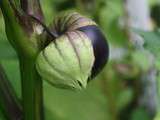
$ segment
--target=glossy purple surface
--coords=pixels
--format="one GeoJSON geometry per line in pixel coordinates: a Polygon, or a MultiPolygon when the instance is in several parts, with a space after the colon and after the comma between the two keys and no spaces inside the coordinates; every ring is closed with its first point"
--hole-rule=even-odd
{"type": "Polygon", "coordinates": [[[94,51],[95,59],[94,65],[92,69],[92,73],[91,78],[95,77],[102,69],[104,67],[108,60],[109,54],[109,47],[107,41],[105,37],[101,31],[97,26],[91,25],[93,26],[87,26],[79,28],[78,29],[78,30],[83,32],[88,36],[91,41],[92,42],[94,51]]]}

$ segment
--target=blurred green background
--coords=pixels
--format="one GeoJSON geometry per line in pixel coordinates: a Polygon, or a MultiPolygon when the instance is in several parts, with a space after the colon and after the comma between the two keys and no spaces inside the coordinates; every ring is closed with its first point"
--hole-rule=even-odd
{"type": "MultiPolygon", "coordinates": [[[[146,73],[147,75],[151,68],[150,62],[148,58],[148,52],[141,50],[134,49],[129,40],[127,27],[120,22],[125,16],[125,8],[123,0],[41,0],[42,5],[45,15],[47,25],[51,23],[55,17],[60,11],[71,10],[75,10],[85,15],[90,17],[96,21],[101,28],[110,44],[110,58],[109,62],[101,73],[93,80],[89,84],[87,89],[82,91],[76,92],[58,89],[53,87],[44,81],[44,96],[45,114],[46,120],[153,120],[155,117],[157,109],[156,101],[158,101],[158,97],[153,94],[152,87],[150,83],[144,83],[143,79],[150,79],[148,78],[143,78],[146,73]],[[150,98],[146,97],[150,92],[154,96],[150,98]],[[147,100],[150,102],[143,102],[147,100]]],[[[14,50],[9,43],[6,37],[3,18],[0,12],[0,62],[4,67],[9,78],[19,98],[21,98],[21,85],[20,80],[18,59],[14,50]]],[[[148,4],[150,9],[155,5],[158,4],[158,0],[150,0],[148,4]]],[[[0,120],[5,120],[2,115],[0,112],[0,120]]]]}

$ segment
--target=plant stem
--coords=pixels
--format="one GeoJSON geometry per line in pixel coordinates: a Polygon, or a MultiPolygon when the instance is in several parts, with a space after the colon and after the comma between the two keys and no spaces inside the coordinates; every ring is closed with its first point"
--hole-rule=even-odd
{"type": "Polygon", "coordinates": [[[44,20],[44,18],[40,3],[40,1],[38,0],[20,0],[21,4],[21,9],[22,7],[23,11],[29,15],[32,15],[38,19],[42,21],[44,20]]]}
{"type": "Polygon", "coordinates": [[[25,54],[29,56],[33,56],[37,53],[38,49],[39,48],[36,48],[30,40],[27,39],[29,39],[25,32],[19,23],[18,19],[17,21],[17,16],[15,15],[15,11],[13,9],[11,5],[11,2],[8,0],[2,0],[2,1],[0,0],[1,1],[0,6],[0,7],[2,11],[5,23],[5,29],[7,36],[8,39],[12,45],[19,54],[25,54]]]}
{"type": "Polygon", "coordinates": [[[43,101],[42,96],[43,98],[42,85],[42,81],[36,70],[35,65],[35,60],[26,58],[27,57],[20,57],[21,76],[22,82],[22,90],[23,104],[24,116],[24,120],[43,120],[43,101]]]}
{"type": "Polygon", "coordinates": [[[11,84],[7,78],[7,77],[1,65],[0,66],[0,104],[2,111],[5,115],[8,120],[22,120],[22,110],[20,104],[16,95],[11,85],[11,84]]]}
{"type": "MultiPolygon", "coordinates": [[[[43,120],[43,111],[42,104],[43,106],[43,101],[42,96],[43,98],[42,87],[42,82],[41,78],[38,74],[35,67],[35,63],[36,57],[39,51],[38,44],[37,46],[36,38],[28,36],[20,24],[23,20],[19,21],[17,20],[17,16],[15,16],[15,12],[12,7],[11,0],[0,0],[0,6],[2,10],[3,16],[4,16],[7,36],[10,41],[17,52],[20,61],[21,77],[22,85],[23,109],[24,120],[43,120]]],[[[37,20],[40,17],[36,15],[41,15],[39,10],[41,10],[40,5],[38,0],[21,0],[22,7],[24,7],[26,1],[27,3],[27,9],[23,9],[26,14],[32,15],[32,11],[33,12],[33,16],[38,17],[37,20]]]]}

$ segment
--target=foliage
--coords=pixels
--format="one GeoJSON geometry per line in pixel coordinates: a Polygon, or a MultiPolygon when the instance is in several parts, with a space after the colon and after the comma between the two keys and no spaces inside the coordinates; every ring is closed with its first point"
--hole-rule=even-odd
{"type": "Polygon", "coordinates": [[[160,39],[159,41],[160,37],[160,31],[157,30],[152,32],[138,31],[138,33],[144,38],[145,42],[144,47],[149,51],[154,54],[155,58],[156,57],[155,61],[156,59],[156,63],[157,69],[160,69],[160,65],[159,67],[160,63],[160,52],[159,54],[160,48],[160,39]]]}
{"type": "MultiPolygon", "coordinates": [[[[54,18],[60,11],[73,9],[81,12],[95,19],[102,28],[104,32],[110,43],[110,49],[124,49],[123,55],[119,58],[115,59],[111,57],[109,63],[100,75],[94,80],[90,83],[87,89],[81,92],[73,92],[59,89],[51,87],[48,83],[44,82],[43,86],[44,92],[44,98],[45,114],[46,120],[117,120],[118,118],[124,120],[149,120],[154,119],[143,106],[139,106],[137,102],[142,95],[143,88],[144,86],[140,83],[140,79],[142,74],[147,72],[151,66],[148,57],[149,52],[138,50],[132,50],[127,46],[129,41],[125,31],[127,31],[121,23],[123,19],[124,11],[123,4],[122,0],[93,0],[96,4],[94,10],[93,8],[83,7],[85,5],[76,1],[82,1],[80,0],[72,0],[72,2],[69,0],[42,0],[43,9],[45,13],[47,24],[51,24],[54,18]],[[103,3],[103,6],[100,5],[103,3]]],[[[18,61],[17,56],[14,50],[11,46],[6,37],[3,19],[0,12],[0,62],[4,67],[9,79],[13,86],[19,98],[21,99],[21,85],[20,80],[19,65],[18,61]]],[[[160,32],[158,31],[150,32],[138,31],[139,34],[142,35],[145,41],[144,47],[156,56],[156,65],[159,70],[160,68],[160,39],[160,32]]],[[[5,120],[3,115],[0,112],[0,120],[5,120]]],[[[111,50],[113,52],[110,54],[117,54],[111,50]]]]}

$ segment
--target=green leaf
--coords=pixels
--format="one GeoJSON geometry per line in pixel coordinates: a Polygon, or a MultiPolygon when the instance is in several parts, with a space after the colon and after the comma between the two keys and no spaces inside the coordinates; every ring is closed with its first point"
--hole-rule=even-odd
{"type": "Polygon", "coordinates": [[[5,118],[1,111],[0,112],[0,120],[5,120],[5,118]]]}
{"type": "MultiPolygon", "coordinates": [[[[94,80],[96,81],[91,82],[87,90],[80,92],[72,92],[70,91],[57,89],[45,82],[44,83],[44,99],[45,111],[44,109],[46,120],[104,120],[108,119],[108,112],[106,108],[107,107],[106,100],[106,99],[101,92],[101,91],[98,85],[99,80],[94,80]]],[[[21,85],[19,71],[19,65],[17,60],[3,60],[2,63],[10,80],[13,85],[18,96],[21,97],[21,85]]],[[[0,119],[0,120],[4,120],[2,119],[0,119]]]]}
{"type": "Polygon", "coordinates": [[[130,120],[150,120],[150,118],[147,112],[142,108],[136,108],[138,109],[134,110],[132,115],[131,116],[132,119],[130,120]]]}
{"type": "Polygon", "coordinates": [[[119,94],[117,104],[117,105],[119,109],[123,109],[125,107],[130,103],[133,98],[133,90],[130,88],[129,88],[122,90],[119,94]],[[125,99],[124,100],[124,98],[125,98],[125,99]]]}
{"type": "Polygon", "coordinates": [[[151,66],[152,68],[152,64],[150,62],[149,55],[150,55],[148,51],[143,51],[137,50],[133,52],[132,55],[133,63],[142,70],[144,71],[148,71],[151,66]]]}
{"type": "Polygon", "coordinates": [[[135,31],[140,34],[144,39],[145,44],[144,42],[144,48],[145,48],[151,52],[151,54],[152,52],[155,57],[156,57],[155,62],[155,64],[156,68],[160,70],[160,31],[147,32],[138,30],[135,31]]]}
{"type": "Polygon", "coordinates": [[[100,15],[100,24],[101,26],[107,34],[107,36],[106,36],[110,41],[111,42],[115,44],[116,45],[120,45],[125,46],[127,44],[127,40],[128,38],[125,31],[124,27],[121,25],[120,24],[120,20],[122,15],[123,17],[123,5],[121,1],[119,0],[114,0],[112,1],[107,1],[107,6],[102,9],[100,15]]]}
{"type": "Polygon", "coordinates": [[[0,29],[0,60],[12,59],[16,57],[16,54],[14,50],[8,41],[5,33],[4,23],[2,18],[0,18],[0,24],[1,22],[0,29]]]}
{"type": "Polygon", "coordinates": [[[104,99],[104,96],[101,96],[101,93],[97,91],[99,89],[95,86],[96,84],[97,83],[93,83],[87,90],[80,92],[73,92],[65,90],[57,89],[53,87],[47,83],[45,83],[44,86],[44,96],[46,115],[46,120],[53,120],[56,116],[56,119],[54,120],[107,120],[109,115],[107,109],[104,107],[107,106],[104,99]]]}
{"type": "Polygon", "coordinates": [[[21,97],[21,90],[20,75],[19,68],[19,64],[17,59],[13,60],[2,60],[0,61],[3,66],[8,78],[13,86],[13,87],[15,90],[15,91],[19,98],[21,97]]]}
{"type": "Polygon", "coordinates": [[[154,54],[157,58],[158,57],[160,56],[160,33],[158,31],[154,32],[150,32],[138,31],[138,33],[144,38],[145,44],[144,42],[144,47],[154,54]]]}
{"type": "MultiPolygon", "coordinates": [[[[6,42],[3,42],[0,40],[0,60],[13,59],[16,58],[16,54],[12,47],[10,46],[10,44],[6,42]]],[[[1,38],[0,38],[1,39],[1,38]]]]}

